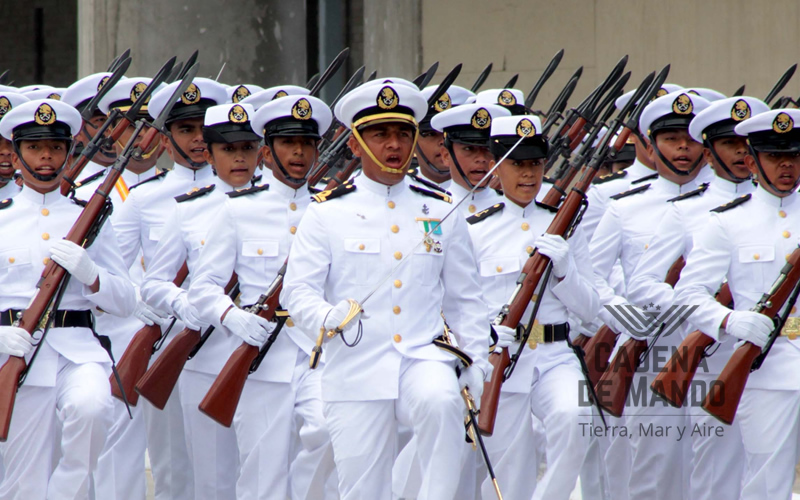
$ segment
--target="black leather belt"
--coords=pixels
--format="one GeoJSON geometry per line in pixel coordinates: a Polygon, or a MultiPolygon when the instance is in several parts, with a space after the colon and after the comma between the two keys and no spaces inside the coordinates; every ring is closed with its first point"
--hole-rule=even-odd
{"type": "Polygon", "coordinates": [[[537,320],[534,324],[527,342],[531,348],[535,348],[536,345],[540,343],[550,343],[564,341],[568,338],[570,329],[568,323],[556,324],[539,324],[537,320]]]}
{"type": "MultiPolygon", "coordinates": [[[[93,315],[91,311],[87,310],[56,310],[55,317],[52,327],[56,328],[71,327],[80,327],[93,328],[93,315]]],[[[11,309],[0,312],[0,325],[5,326],[10,326],[15,321],[20,310],[11,309]]]]}

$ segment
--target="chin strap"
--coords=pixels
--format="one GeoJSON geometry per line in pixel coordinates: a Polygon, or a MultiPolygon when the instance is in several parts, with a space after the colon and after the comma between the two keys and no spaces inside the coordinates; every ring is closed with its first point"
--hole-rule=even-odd
{"type": "Polygon", "coordinates": [[[425,163],[428,167],[436,173],[443,176],[447,174],[448,178],[450,174],[449,170],[441,170],[436,167],[427,157],[419,146],[418,143],[415,149],[417,157],[420,157],[425,163]]]}
{"type": "Polygon", "coordinates": [[[24,168],[36,179],[43,182],[49,182],[55,180],[65,168],[71,157],[75,146],[75,141],[72,139],[62,139],[69,143],[70,147],[63,163],[53,174],[45,176],[36,173],[27,163],[24,159],[19,147],[19,141],[13,141],[13,148],[24,168]]]}
{"type": "Polygon", "coordinates": [[[265,136],[265,142],[271,151],[274,164],[278,167],[288,182],[295,185],[299,187],[307,182],[308,170],[303,177],[299,179],[292,177],[283,165],[275,151],[273,138],[270,136],[265,136]]]}
{"type": "Polygon", "coordinates": [[[453,142],[446,136],[444,143],[446,148],[450,154],[452,161],[458,172],[470,190],[474,190],[475,186],[471,182],[465,173],[460,165],[453,147],[453,142]]]}
{"type": "Polygon", "coordinates": [[[203,168],[209,164],[205,161],[201,162],[196,162],[192,161],[186,153],[177,145],[172,136],[171,132],[165,127],[165,129],[162,133],[167,136],[171,143],[173,147],[183,159],[187,161],[192,169],[198,170],[203,168]]]}
{"type": "Polygon", "coordinates": [[[683,171],[676,168],[661,152],[657,146],[654,138],[650,135],[650,141],[653,148],[659,158],[663,163],[668,168],[675,174],[681,176],[688,176],[699,166],[703,159],[703,155],[701,154],[696,161],[687,171],[683,171]]]}
{"type": "Polygon", "coordinates": [[[800,183],[800,177],[796,179],[792,188],[785,190],[777,188],[770,180],[766,174],[762,166],[759,158],[757,153],[748,142],[748,146],[750,153],[754,159],[760,174],[759,178],[759,182],[763,182],[776,192],[782,194],[790,194],[796,191],[800,183]]]}
{"type": "Polygon", "coordinates": [[[721,159],[713,146],[710,140],[705,140],[704,144],[711,152],[714,158],[717,165],[719,165],[730,178],[731,181],[737,184],[741,183],[750,179],[752,177],[749,175],[743,178],[736,176],[729,168],[725,162],[721,159]]]}
{"type": "Polygon", "coordinates": [[[411,150],[408,157],[399,169],[392,168],[385,166],[382,162],[377,159],[371,150],[364,141],[357,127],[352,127],[352,134],[374,163],[378,165],[381,171],[396,174],[405,174],[414,154],[417,144],[419,136],[419,132],[416,128],[415,130],[414,138],[411,150]]]}

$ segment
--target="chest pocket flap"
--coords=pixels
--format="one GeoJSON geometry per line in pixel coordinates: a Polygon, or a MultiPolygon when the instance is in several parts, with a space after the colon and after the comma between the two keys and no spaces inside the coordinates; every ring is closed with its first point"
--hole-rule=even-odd
{"type": "Polygon", "coordinates": [[[486,277],[509,274],[512,273],[518,274],[521,269],[520,263],[518,257],[496,257],[491,259],[481,260],[479,267],[480,275],[486,277]]]}
{"type": "Polygon", "coordinates": [[[275,240],[247,240],[242,242],[242,255],[246,257],[277,257],[279,253],[279,242],[275,240]]]}
{"type": "Polygon", "coordinates": [[[773,245],[752,245],[739,248],[739,263],[770,262],[775,259],[775,249],[773,245]]]}
{"type": "Polygon", "coordinates": [[[380,239],[372,238],[344,238],[344,250],[348,252],[370,254],[375,254],[380,253],[380,239]]]}
{"type": "Polygon", "coordinates": [[[30,251],[28,248],[21,247],[19,248],[10,249],[0,252],[0,268],[5,269],[12,269],[24,265],[30,264],[31,260],[30,251]]]}
{"type": "Polygon", "coordinates": [[[160,240],[163,230],[164,225],[155,225],[150,227],[149,234],[149,239],[155,241],[156,241],[160,240]]]}

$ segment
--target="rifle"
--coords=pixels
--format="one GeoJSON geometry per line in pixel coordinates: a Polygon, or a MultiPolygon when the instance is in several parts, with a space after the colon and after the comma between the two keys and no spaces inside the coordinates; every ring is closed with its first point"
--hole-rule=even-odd
{"type": "Polygon", "coordinates": [[[557,68],[564,54],[564,50],[563,48],[556,53],[526,98],[524,103],[526,108],[530,110],[541,88],[546,82],[557,68]]]}
{"type": "MultiPolygon", "coordinates": [[[[650,389],[673,407],[682,407],[692,381],[701,361],[716,340],[698,330],[688,335],[681,343],[676,351],[671,357],[651,384],[650,389]]],[[[730,308],[732,301],[732,297],[728,284],[724,283],[716,295],[716,301],[730,308]]]]}
{"type": "MultiPolygon", "coordinates": [[[[633,100],[625,105],[618,116],[609,126],[580,180],[570,192],[556,214],[546,232],[567,237],[575,228],[586,205],[585,193],[607,154],[614,155],[617,150],[623,147],[632,130],[626,126],[620,133],[615,144],[609,149],[609,143],[632,106],[633,100]]],[[[527,307],[540,284],[546,285],[547,281],[541,279],[546,273],[549,277],[550,263],[548,258],[540,254],[534,249],[524,266],[517,281],[517,285],[508,303],[503,306],[493,323],[516,329],[527,307]]],[[[490,354],[490,362],[494,368],[490,381],[485,384],[481,407],[480,431],[490,436],[493,432],[502,383],[511,374],[530,332],[528,327],[513,360],[506,349],[490,354]]],[[[656,79],[651,73],[637,89],[636,94],[640,97],[646,95],[648,100],[654,94],[666,78],[668,67],[656,79]]],[[[537,299],[536,309],[539,303],[537,299]]]]}
{"type": "Polygon", "coordinates": [[[10,69],[6,69],[1,75],[0,73],[0,85],[7,85],[7,83],[10,79],[10,69]]]}
{"type": "Polygon", "coordinates": [[[492,70],[493,63],[489,63],[485,69],[481,72],[476,80],[470,89],[472,93],[477,93],[479,88],[480,88],[488,77],[492,70]]]}
{"type": "Polygon", "coordinates": [[[745,87],[744,83],[743,85],[736,90],[732,95],[732,97],[740,96],[744,95],[745,87]]]}
{"type": "MultiPolygon", "coordinates": [[[[199,330],[185,328],[177,334],[154,363],[135,384],[135,391],[158,409],[163,410],[187,361],[195,355],[214,331],[214,325],[208,327],[202,335],[199,330]]],[[[239,294],[238,278],[235,272],[225,287],[225,293],[233,299],[239,294]]]]}
{"type": "Polygon", "coordinates": [[[519,76],[519,74],[514,74],[510,79],[502,88],[512,88],[515,86],[519,76]]]}
{"type": "Polygon", "coordinates": [[[770,103],[779,93],[785,86],[792,77],[796,70],[798,64],[794,64],[789,68],[786,71],[779,79],[771,90],[767,95],[764,102],[769,105],[770,103]]]}
{"type": "Polygon", "coordinates": [[[558,120],[564,118],[561,114],[564,110],[568,101],[572,94],[582,74],[583,67],[581,66],[570,79],[557,97],[553,102],[550,108],[546,114],[546,122],[543,124],[542,135],[547,136],[550,129],[558,120]]]}
{"type": "Polygon", "coordinates": [[[722,371],[716,382],[709,388],[709,392],[701,405],[703,409],[724,423],[731,425],[733,421],[750,372],[760,368],[781,332],[800,292],[800,248],[793,251],[771,288],[751,310],[772,318],[775,324],[772,334],[763,349],[749,342],[736,349],[722,371]],[[783,312],[779,314],[783,307],[783,312]]]}
{"type": "Polygon", "coordinates": [[[425,88],[430,82],[438,69],[439,63],[438,61],[435,61],[428,70],[417,76],[412,82],[413,84],[417,86],[420,90],[425,88]]]}
{"type": "Polygon", "coordinates": [[[325,70],[319,78],[314,86],[310,90],[309,95],[316,97],[322,88],[342,66],[348,57],[350,51],[349,47],[345,47],[334,59],[325,70]]]}
{"type": "Polygon", "coordinates": [[[273,321],[277,316],[277,325],[263,347],[259,348],[243,342],[231,355],[198,407],[200,411],[225,427],[230,427],[248,375],[257,369],[277,337],[288,317],[280,308],[279,298],[287,265],[287,259],[268,289],[248,311],[257,315],[269,321],[273,321]]]}
{"type": "MultiPolygon", "coordinates": [[[[624,410],[625,403],[632,384],[634,374],[640,365],[644,354],[648,351],[648,344],[647,340],[631,337],[622,345],[614,359],[613,363],[608,364],[607,368],[598,381],[595,389],[599,399],[598,404],[615,417],[620,417],[624,410]]],[[[664,281],[674,287],[680,277],[680,273],[685,264],[685,259],[681,255],[671,266],[664,281]]],[[[655,335],[653,343],[658,339],[660,332],[655,335]]],[[[604,354],[607,349],[606,344],[602,348],[604,354]]],[[[601,360],[594,363],[602,364],[601,360]]]]}

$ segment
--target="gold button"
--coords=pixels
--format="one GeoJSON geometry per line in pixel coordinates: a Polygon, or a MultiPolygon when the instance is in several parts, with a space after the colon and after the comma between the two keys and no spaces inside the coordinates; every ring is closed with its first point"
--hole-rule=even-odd
{"type": "Polygon", "coordinates": [[[531,298],[531,302],[534,303],[538,300],[538,296],[537,294],[533,294],[531,298]]]}
{"type": "Polygon", "coordinates": [[[296,203],[292,202],[289,206],[290,210],[295,211],[296,211],[297,207],[296,203]]]}
{"type": "Polygon", "coordinates": [[[402,287],[402,283],[401,280],[394,280],[394,287],[396,288],[400,288],[402,287]]]}
{"type": "Polygon", "coordinates": [[[45,257],[43,260],[43,264],[45,265],[49,264],[50,260],[50,258],[45,257]]]}
{"type": "Polygon", "coordinates": [[[50,212],[49,211],[47,208],[43,208],[41,211],[41,214],[44,216],[48,216],[50,212]]]}
{"type": "Polygon", "coordinates": [[[45,233],[42,234],[42,239],[45,240],[49,240],[50,236],[49,234],[45,232],[45,233]]]}
{"type": "Polygon", "coordinates": [[[205,239],[201,240],[201,245],[204,245],[205,244],[205,240],[203,240],[205,239]]]}
{"type": "Polygon", "coordinates": [[[398,306],[394,306],[393,309],[394,314],[400,314],[401,310],[402,309],[398,306]]]}
{"type": "Polygon", "coordinates": [[[501,270],[503,269],[502,266],[498,266],[497,265],[496,270],[498,273],[503,271],[501,270]]]}
{"type": "Polygon", "coordinates": [[[195,193],[199,191],[199,189],[198,187],[194,187],[186,194],[191,194],[195,193]]]}
{"type": "Polygon", "coordinates": [[[288,327],[294,327],[294,323],[292,319],[291,318],[287,318],[285,325],[288,327]]]}
{"type": "Polygon", "coordinates": [[[476,208],[475,205],[469,205],[468,210],[470,213],[474,213],[476,212],[476,208]]]}
{"type": "Polygon", "coordinates": [[[534,250],[532,246],[529,246],[525,248],[526,253],[531,254],[533,251],[534,250]]]}
{"type": "Polygon", "coordinates": [[[788,231],[784,231],[782,234],[783,237],[785,238],[789,238],[791,235],[792,234],[788,231]]]}
{"type": "Polygon", "coordinates": [[[396,205],[393,201],[389,201],[387,205],[389,209],[394,209],[396,205]]]}
{"type": "Polygon", "coordinates": [[[753,255],[753,259],[755,260],[759,260],[760,259],[760,255],[757,253],[753,255]]]}
{"type": "Polygon", "coordinates": [[[13,263],[15,262],[15,258],[13,257],[11,257],[8,259],[9,263],[13,263]]]}
{"type": "Polygon", "coordinates": [[[649,248],[649,244],[645,244],[644,247],[645,250],[649,248]]]}
{"type": "Polygon", "coordinates": [[[521,225],[521,229],[524,231],[528,231],[530,227],[528,223],[524,223],[521,225]]]}
{"type": "Polygon", "coordinates": [[[394,258],[397,260],[401,260],[403,255],[402,254],[402,253],[398,251],[394,253],[394,258]]]}
{"type": "Polygon", "coordinates": [[[796,306],[792,306],[792,308],[790,312],[790,314],[795,314],[797,311],[797,306],[795,305],[796,306]]]}
{"type": "Polygon", "coordinates": [[[257,254],[259,255],[263,255],[263,249],[259,248],[258,250],[257,248],[257,254]]]}
{"type": "Polygon", "coordinates": [[[359,244],[358,248],[360,249],[358,250],[363,250],[365,249],[365,245],[362,243],[363,244],[359,244]]]}
{"type": "Polygon", "coordinates": [[[786,254],[785,256],[785,260],[788,261],[790,259],[791,255],[792,254],[786,254]]]}
{"type": "Polygon", "coordinates": [[[402,336],[398,334],[395,334],[393,337],[394,342],[399,343],[402,341],[402,336]]]}
{"type": "Polygon", "coordinates": [[[399,231],[399,227],[396,225],[392,225],[391,228],[390,228],[393,233],[398,233],[399,231]]]}
{"type": "Polygon", "coordinates": [[[297,229],[297,227],[296,226],[292,226],[291,228],[290,226],[290,233],[294,235],[296,233],[297,229]]]}
{"type": "Polygon", "coordinates": [[[781,210],[778,213],[778,214],[781,218],[785,218],[787,214],[786,213],[785,211],[781,210]]]}

